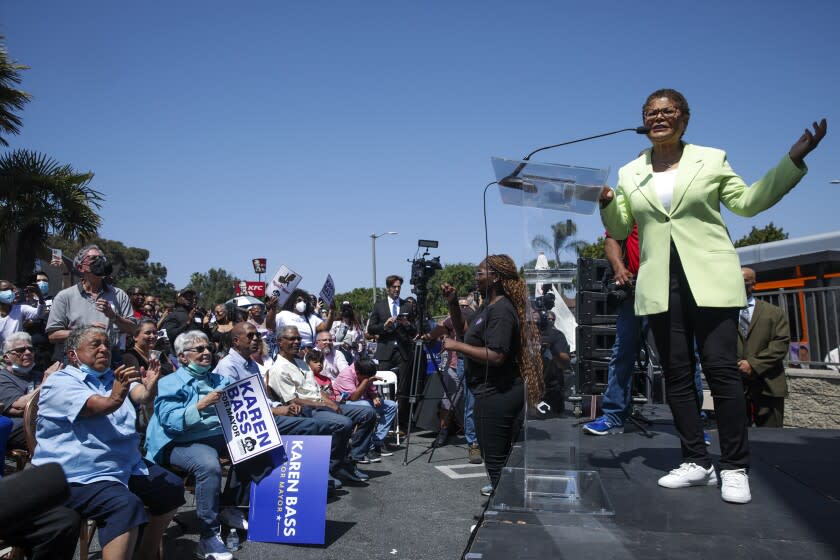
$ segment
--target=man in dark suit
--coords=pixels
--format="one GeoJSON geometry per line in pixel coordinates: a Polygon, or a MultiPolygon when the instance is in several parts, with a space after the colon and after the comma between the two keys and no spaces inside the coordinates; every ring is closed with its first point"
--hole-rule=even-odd
{"type": "Polygon", "coordinates": [[[368,335],[377,336],[377,345],[374,357],[378,362],[378,370],[387,370],[398,368],[398,377],[397,398],[399,410],[399,429],[406,431],[409,421],[409,404],[408,399],[411,386],[411,370],[413,355],[412,342],[417,332],[411,317],[413,308],[399,297],[403,280],[401,276],[389,275],[386,279],[388,297],[375,303],[368,325],[368,335]]]}
{"type": "Polygon", "coordinates": [[[785,312],[777,306],[755,299],[752,292],[756,279],[755,272],[749,268],[742,268],[742,272],[748,301],[747,307],[742,309],[739,322],[738,349],[738,367],[742,374],[750,423],[760,427],[783,427],[784,400],[788,392],[783,361],[788,352],[790,342],[789,325],[785,312]]]}

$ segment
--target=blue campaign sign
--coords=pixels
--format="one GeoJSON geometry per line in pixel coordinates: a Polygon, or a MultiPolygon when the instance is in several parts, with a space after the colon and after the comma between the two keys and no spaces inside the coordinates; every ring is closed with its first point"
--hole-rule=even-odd
{"type": "Polygon", "coordinates": [[[251,488],[248,539],[253,541],[304,544],[323,544],[325,535],[326,500],[331,436],[305,436],[283,435],[283,446],[271,452],[276,468],[258,483],[252,483],[251,488]]]}

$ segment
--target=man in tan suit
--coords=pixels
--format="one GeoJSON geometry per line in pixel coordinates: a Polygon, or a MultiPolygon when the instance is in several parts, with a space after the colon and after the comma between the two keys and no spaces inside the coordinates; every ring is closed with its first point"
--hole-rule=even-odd
{"type": "Polygon", "coordinates": [[[752,291],[756,280],[755,272],[749,268],[742,268],[748,305],[741,310],[738,333],[738,367],[742,374],[750,423],[760,427],[783,427],[784,400],[788,393],[783,361],[789,349],[790,338],[788,321],[785,313],[781,308],[766,302],[754,299],[752,291]]]}

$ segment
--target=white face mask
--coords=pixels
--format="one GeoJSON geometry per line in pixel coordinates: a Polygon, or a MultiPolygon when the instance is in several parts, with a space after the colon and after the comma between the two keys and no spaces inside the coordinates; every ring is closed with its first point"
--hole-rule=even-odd
{"type": "Polygon", "coordinates": [[[12,364],[12,369],[14,373],[20,375],[24,375],[28,373],[33,369],[35,364],[34,363],[28,366],[24,366],[17,364],[12,364]]]}
{"type": "Polygon", "coordinates": [[[302,301],[296,302],[295,309],[298,313],[303,314],[306,310],[306,303],[302,301]]]}

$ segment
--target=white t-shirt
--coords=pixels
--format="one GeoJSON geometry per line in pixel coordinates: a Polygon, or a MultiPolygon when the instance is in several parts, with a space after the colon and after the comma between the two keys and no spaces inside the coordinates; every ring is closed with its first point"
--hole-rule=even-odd
{"type": "Polygon", "coordinates": [[[302,338],[301,343],[301,347],[314,345],[315,336],[317,327],[324,321],[315,314],[309,316],[308,320],[303,316],[291,311],[283,310],[278,313],[276,317],[276,336],[279,338],[283,327],[290,326],[297,327],[299,333],[302,338]]]}
{"type": "Polygon", "coordinates": [[[654,172],[653,175],[654,186],[663,208],[670,213],[673,196],[673,193],[677,169],[673,169],[665,172],[654,172]]]}
{"type": "Polygon", "coordinates": [[[13,333],[21,331],[25,322],[39,318],[42,312],[46,310],[45,306],[32,307],[28,305],[12,304],[7,317],[0,317],[0,348],[2,348],[6,338],[13,333]]]}

